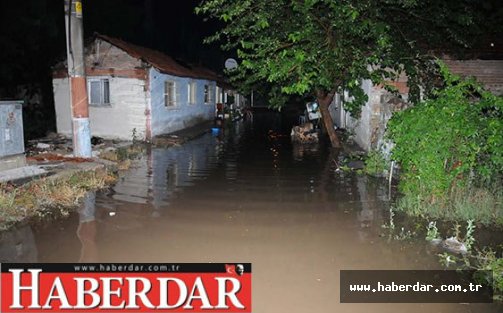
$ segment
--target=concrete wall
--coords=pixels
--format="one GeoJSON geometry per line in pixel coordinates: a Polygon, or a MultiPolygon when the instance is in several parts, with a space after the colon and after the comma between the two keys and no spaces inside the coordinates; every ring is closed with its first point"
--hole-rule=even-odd
{"type": "MultiPolygon", "coordinates": [[[[134,129],[139,138],[144,138],[146,131],[146,112],[148,100],[146,90],[145,81],[137,78],[128,78],[103,76],[103,78],[108,78],[110,86],[110,105],[104,106],[90,106],[90,117],[91,135],[105,138],[131,140],[134,129]]],[[[68,82],[68,78],[55,78],[53,81],[53,88],[56,114],[57,132],[69,136],[72,136],[70,96],[68,82]]]]}
{"type": "Polygon", "coordinates": [[[197,79],[192,79],[164,74],[153,68],[150,71],[150,97],[151,115],[152,135],[154,136],[172,132],[185,128],[193,126],[199,123],[213,119],[215,110],[215,95],[213,95],[211,103],[204,103],[204,86],[208,83],[215,94],[216,82],[197,79]],[[174,81],[176,92],[176,105],[166,107],[164,101],[164,87],[165,81],[174,81]],[[196,100],[194,104],[188,104],[188,83],[194,81],[196,85],[196,100]]]}
{"type": "Polygon", "coordinates": [[[384,136],[387,124],[393,113],[403,109],[407,106],[407,94],[408,90],[401,79],[394,84],[400,92],[401,98],[395,96],[388,92],[380,86],[375,86],[368,80],[362,81],[362,88],[368,97],[368,101],[362,106],[359,118],[352,117],[344,108],[344,102],[352,100],[343,94],[337,94],[334,98],[330,107],[330,112],[336,126],[347,129],[351,134],[353,139],[360,147],[366,151],[380,148],[385,145],[384,136]]]}
{"type": "MultiPolygon", "coordinates": [[[[407,101],[408,97],[407,76],[401,75],[397,82],[391,82],[399,91],[401,98],[394,96],[385,90],[380,86],[373,86],[370,81],[363,81],[363,88],[369,98],[366,104],[362,107],[361,116],[357,119],[350,116],[343,108],[343,102],[333,101],[332,106],[338,109],[332,115],[337,126],[345,128],[353,133],[355,142],[365,150],[368,151],[375,149],[388,150],[384,137],[387,124],[393,113],[404,109],[410,105],[407,101]],[[345,115],[345,119],[340,117],[345,115]]],[[[503,60],[454,60],[444,59],[445,63],[453,73],[465,77],[474,77],[480,82],[490,91],[497,95],[503,95],[503,60]]]]}

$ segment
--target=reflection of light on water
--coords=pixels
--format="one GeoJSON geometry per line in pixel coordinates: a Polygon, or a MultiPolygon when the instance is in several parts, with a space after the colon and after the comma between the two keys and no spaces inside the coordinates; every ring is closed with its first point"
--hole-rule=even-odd
{"type": "Polygon", "coordinates": [[[309,188],[311,193],[314,193],[315,191],[315,179],[311,177],[309,180],[309,188]]]}

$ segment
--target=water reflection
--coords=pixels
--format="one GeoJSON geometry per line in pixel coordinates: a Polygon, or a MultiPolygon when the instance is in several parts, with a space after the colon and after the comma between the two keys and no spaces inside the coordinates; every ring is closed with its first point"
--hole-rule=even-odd
{"type": "Polygon", "coordinates": [[[97,229],[96,212],[96,192],[89,192],[84,196],[83,204],[79,210],[79,225],[76,233],[82,245],[79,260],[79,262],[88,263],[96,262],[99,260],[98,255],[98,250],[96,242],[97,229]]]}
{"type": "MultiPolygon", "coordinates": [[[[114,201],[115,208],[131,203],[150,206],[153,208],[152,216],[157,217],[161,216],[161,211],[169,206],[171,199],[175,197],[177,193],[182,192],[184,188],[194,185],[198,180],[206,178],[212,169],[216,167],[223,152],[220,140],[208,134],[183,145],[167,148],[151,148],[146,155],[142,157],[130,171],[114,186],[111,197],[114,201]]],[[[104,202],[109,202],[106,198],[104,202]]]]}
{"type": "Polygon", "coordinates": [[[0,239],[0,263],[4,262],[7,263],[26,263],[37,262],[38,258],[38,253],[37,246],[35,242],[35,238],[31,226],[26,225],[15,227],[7,232],[2,232],[0,239]]]}
{"type": "Polygon", "coordinates": [[[487,312],[486,307],[480,310],[471,306],[449,305],[365,305],[341,306],[337,300],[339,271],[343,269],[431,269],[437,266],[436,256],[427,253],[424,242],[389,242],[380,237],[385,212],[389,209],[385,182],[338,170],[333,160],[339,159],[321,146],[296,152],[287,137],[270,134],[288,134],[277,124],[273,127],[256,113],[253,124],[229,127],[219,136],[205,135],[178,147],[150,149],[133,170],[121,179],[110,193],[90,194],[80,214],[55,227],[38,232],[39,261],[154,262],[226,262],[237,260],[252,262],[254,267],[254,312],[425,312],[487,312]]]}

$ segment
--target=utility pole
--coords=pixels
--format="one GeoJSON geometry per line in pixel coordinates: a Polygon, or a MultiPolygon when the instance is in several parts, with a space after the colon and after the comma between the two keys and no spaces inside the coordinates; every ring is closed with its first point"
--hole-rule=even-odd
{"type": "Polygon", "coordinates": [[[83,157],[92,157],[90,134],[89,112],[85,71],[83,37],[82,4],[82,0],[65,0],[65,21],[67,49],[67,61],[72,118],[73,134],[73,146],[74,156],[83,157]]]}

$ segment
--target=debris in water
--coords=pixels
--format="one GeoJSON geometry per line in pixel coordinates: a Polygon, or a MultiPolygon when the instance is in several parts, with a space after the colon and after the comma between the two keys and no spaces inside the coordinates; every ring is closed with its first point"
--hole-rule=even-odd
{"type": "Polygon", "coordinates": [[[292,129],[291,134],[291,138],[292,142],[297,143],[307,144],[314,143],[318,143],[319,141],[318,131],[317,130],[313,128],[313,124],[311,123],[305,123],[304,125],[300,126],[294,126],[292,129]]]}
{"type": "Polygon", "coordinates": [[[453,237],[451,237],[446,239],[442,242],[441,247],[448,251],[452,253],[461,254],[465,255],[468,251],[464,243],[460,242],[457,238],[453,237]]]}

